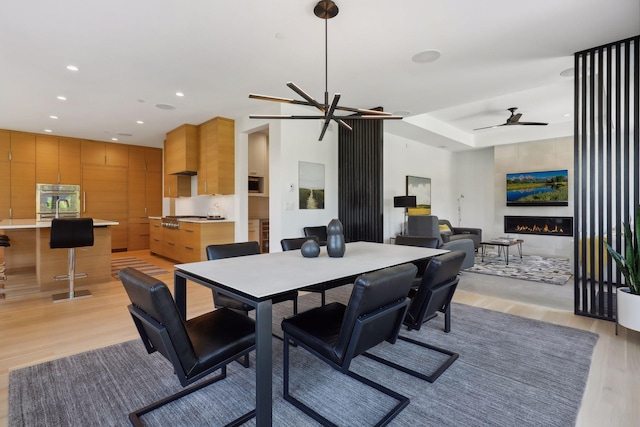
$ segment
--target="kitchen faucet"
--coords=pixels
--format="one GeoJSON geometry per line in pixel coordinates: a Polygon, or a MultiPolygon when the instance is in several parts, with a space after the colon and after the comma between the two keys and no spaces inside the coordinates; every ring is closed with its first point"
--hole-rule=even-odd
{"type": "Polygon", "coordinates": [[[69,201],[65,199],[58,198],[56,202],[55,219],[59,218],[59,206],[61,202],[65,202],[66,203],[66,207],[69,208],[69,201]]]}

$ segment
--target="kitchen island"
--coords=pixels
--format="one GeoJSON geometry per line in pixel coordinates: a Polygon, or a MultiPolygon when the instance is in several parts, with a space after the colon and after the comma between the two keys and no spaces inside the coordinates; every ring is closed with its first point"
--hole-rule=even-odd
{"type": "MultiPolygon", "coordinates": [[[[13,275],[17,273],[26,273],[35,271],[37,283],[41,292],[62,290],[68,287],[68,281],[56,281],[53,277],[68,273],[68,249],[50,249],[49,244],[51,225],[51,221],[37,221],[33,219],[0,220],[0,234],[5,234],[11,239],[11,246],[5,249],[7,284],[11,283],[13,275]]],[[[119,224],[115,221],[94,219],[94,246],[76,249],[76,273],[87,273],[87,278],[78,278],[75,282],[76,287],[106,282],[110,281],[111,263],[111,227],[119,224]]]]}

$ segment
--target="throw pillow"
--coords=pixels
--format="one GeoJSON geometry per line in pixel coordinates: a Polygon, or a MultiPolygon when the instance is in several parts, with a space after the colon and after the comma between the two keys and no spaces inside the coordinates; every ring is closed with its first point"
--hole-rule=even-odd
{"type": "Polygon", "coordinates": [[[440,224],[439,226],[439,230],[441,234],[451,234],[452,232],[448,225],[444,224],[440,224]]]}

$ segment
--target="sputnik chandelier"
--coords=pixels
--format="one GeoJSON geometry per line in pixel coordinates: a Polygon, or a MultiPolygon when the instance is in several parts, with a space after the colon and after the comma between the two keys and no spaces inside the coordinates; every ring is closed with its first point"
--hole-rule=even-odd
{"type": "Polygon", "coordinates": [[[403,119],[403,116],[395,116],[388,112],[373,110],[341,106],[337,105],[341,97],[340,93],[335,93],[331,103],[329,105],[328,86],[328,61],[327,34],[328,20],[337,16],[339,9],[333,1],[329,0],[320,0],[314,8],[314,14],[319,18],[325,20],[325,82],[324,103],[320,103],[291,81],[285,84],[305,100],[300,100],[262,95],[254,94],[250,94],[248,98],[284,103],[316,107],[321,113],[320,115],[249,115],[251,119],[318,119],[324,121],[319,140],[322,141],[329,124],[333,120],[345,128],[351,131],[352,127],[343,119],[355,120],[403,119]],[[346,111],[354,114],[349,115],[335,116],[336,111],[346,111]]]}

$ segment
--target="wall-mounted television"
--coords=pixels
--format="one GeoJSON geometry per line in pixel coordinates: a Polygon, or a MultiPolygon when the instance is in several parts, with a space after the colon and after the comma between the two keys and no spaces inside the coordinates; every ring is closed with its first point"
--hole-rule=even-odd
{"type": "Polygon", "coordinates": [[[506,174],[506,206],[568,206],[568,170],[553,170],[549,171],[510,173],[506,174]]]}

